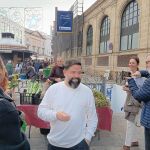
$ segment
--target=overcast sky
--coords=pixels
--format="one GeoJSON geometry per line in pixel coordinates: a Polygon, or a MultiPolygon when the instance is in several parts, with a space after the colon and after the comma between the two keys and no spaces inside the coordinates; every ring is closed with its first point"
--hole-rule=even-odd
{"type": "MultiPolygon", "coordinates": [[[[55,19],[55,7],[58,7],[58,10],[69,10],[69,9],[73,4],[76,1],[74,0],[0,0],[0,6],[3,7],[43,7],[43,18],[44,16],[43,25],[43,31],[45,32],[49,32],[50,26],[55,19]]],[[[97,0],[84,0],[84,11],[96,1],[97,0]]]]}

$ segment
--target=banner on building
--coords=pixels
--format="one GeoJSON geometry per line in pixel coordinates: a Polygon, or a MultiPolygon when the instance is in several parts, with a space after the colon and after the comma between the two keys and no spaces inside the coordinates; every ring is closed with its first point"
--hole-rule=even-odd
{"type": "Polygon", "coordinates": [[[73,12],[71,11],[57,11],[57,32],[72,32],[73,20],[73,12]]]}

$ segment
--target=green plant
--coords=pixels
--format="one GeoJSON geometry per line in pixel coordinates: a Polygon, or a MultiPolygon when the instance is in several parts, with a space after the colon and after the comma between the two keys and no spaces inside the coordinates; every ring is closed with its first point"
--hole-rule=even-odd
{"type": "Polygon", "coordinates": [[[9,82],[8,85],[9,89],[15,89],[15,87],[17,87],[19,83],[18,82],[19,74],[14,74],[9,78],[9,82]]]}
{"type": "Polygon", "coordinates": [[[96,107],[105,107],[110,106],[110,104],[109,100],[107,100],[106,96],[101,92],[95,89],[91,90],[93,91],[93,93],[95,100],[96,107]]]}
{"type": "Polygon", "coordinates": [[[10,81],[9,82],[9,89],[13,89],[18,86],[18,81],[13,79],[10,81]]]}

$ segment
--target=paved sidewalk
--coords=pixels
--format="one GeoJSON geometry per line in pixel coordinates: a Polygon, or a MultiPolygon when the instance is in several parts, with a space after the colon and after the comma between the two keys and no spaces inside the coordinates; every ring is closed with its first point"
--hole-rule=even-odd
{"type": "MultiPolygon", "coordinates": [[[[124,143],[125,139],[126,121],[124,118],[124,113],[113,113],[112,130],[111,132],[105,131],[101,131],[100,134],[100,140],[98,140],[98,136],[94,137],[91,143],[90,150],[122,150],[122,146],[124,143]]],[[[31,150],[47,150],[47,146],[48,142],[46,136],[41,135],[39,129],[32,127],[31,130],[31,137],[29,140],[31,146],[31,150]]],[[[143,127],[139,128],[139,134],[138,132],[140,145],[139,147],[131,148],[131,150],[144,150],[144,138],[143,127]]],[[[15,98],[16,100],[16,104],[19,104],[19,94],[15,94],[14,100],[15,98]]],[[[27,137],[28,135],[28,131],[26,131],[27,137]]],[[[22,88],[21,91],[23,90],[22,88]]]]}
{"type": "MultiPolygon", "coordinates": [[[[126,125],[126,121],[124,118],[124,113],[116,113],[112,115],[114,116],[113,117],[112,130],[111,132],[105,131],[101,131],[100,134],[100,140],[98,140],[98,136],[94,137],[91,143],[90,150],[122,150],[122,145],[124,144],[126,125]]],[[[31,150],[47,150],[47,141],[46,136],[41,135],[39,129],[32,127],[31,132],[31,138],[29,139],[31,146],[31,150]]],[[[144,138],[143,127],[139,128],[139,134],[138,132],[140,145],[139,147],[131,148],[131,150],[144,150],[144,138]]],[[[28,136],[28,133],[27,134],[28,136]]]]}

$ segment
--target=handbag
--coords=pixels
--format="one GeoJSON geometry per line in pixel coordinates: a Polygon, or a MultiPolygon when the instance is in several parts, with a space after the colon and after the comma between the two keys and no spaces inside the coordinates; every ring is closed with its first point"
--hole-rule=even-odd
{"type": "Polygon", "coordinates": [[[128,93],[127,96],[124,106],[124,112],[129,112],[133,114],[138,114],[141,104],[136,100],[132,97],[132,95],[128,93]]]}

